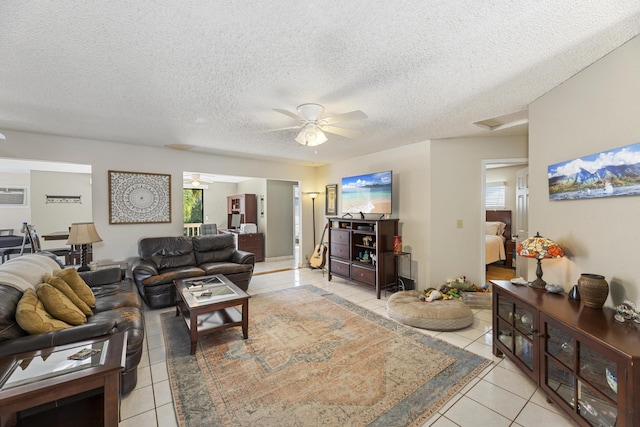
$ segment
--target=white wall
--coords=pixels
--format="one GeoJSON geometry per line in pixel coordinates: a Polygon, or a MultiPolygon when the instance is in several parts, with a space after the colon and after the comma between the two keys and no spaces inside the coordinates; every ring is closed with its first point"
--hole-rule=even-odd
{"type": "MultiPolygon", "coordinates": [[[[73,222],[92,222],[92,194],[91,175],[87,174],[41,171],[33,170],[31,174],[31,223],[35,226],[40,236],[54,232],[67,231],[73,222]],[[46,203],[46,195],[69,196],[80,196],[81,203],[46,203]]],[[[65,241],[47,241],[41,238],[41,245],[43,249],[61,248],[65,246],[65,241]]]]}
{"type": "MultiPolygon", "coordinates": [[[[340,185],[342,177],[389,170],[393,173],[393,183],[392,218],[399,218],[399,231],[403,238],[403,246],[405,250],[412,253],[412,275],[418,285],[424,287],[428,283],[429,235],[430,223],[429,192],[430,146],[429,142],[423,142],[327,165],[318,169],[317,191],[322,190],[329,184],[338,184],[338,214],[342,210],[340,185]]],[[[324,213],[325,195],[323,191],[316,201],[316,227],[320,231],[327,221],[324,213]]],[[[302,204],[309,203],[310,198],[302,195],[302,204]]],[[[409,276],[408,267],[400,272],[407,277],[409,276]]]]}
{"type": "MultiPolygon", "coordinates": [[[[258,161],[149,147],[21,132],[5,131],[6,139],[0,146],[0,157],[84,163],[92,166],[93,192],[93,219],[104,242],[94,244],[94,258],[101,260],[121,260],[137,255],[137,241],[143,237],[183,235],[182,193],[183,170],[196,170],[221,174],[300,181],[303,191],[311,191],[311,186],[315,186],[315,168],[281,163],[258,161]],[[109,170],[171,174],[171,212],[172,222],[167,224],[109,224],[108,175],[109,170]]],[[[303,224],[303,244],[308,252],[312,252],[311,223],[306,220],[303,224]]],[[[303,206],[303,217],[310,218],[311,206],[303,206]]]]}
{"type": "Polygon", "coordinates": [[[431,258],[430,280],[432,285],[438,285],[444,283],[446,279],[464,275],[474,283],[481,284],[484,278],[484,260],[481,256],[484,249],[484,232],[485,212],[482,204],[483,174],[483,160],[527,158],[527,138],[522,135],[512,137],[494,137],[460,138],[431,141],[431,173],[429,185],[431,190],[430,208],[431,212],[431,234],[426,238],[430,246],[431,258]],[[462,220],[463,228],[457,228],[457,220],[462,220]]]}
{"type": "MultiPolygon", "coordinates": [[[[548,193],[547,166],[560,162],[640,142],[640,37],[636,37],[531,104],[529,111],[530,125],[530,201],[529,228],[555,240],[568,253],[564,259],[543,261],[544,279],[548,282],[561,284],[567,289],[577,282],[580,273],[603,274],[610,283],[611,290],[607,305],[617,304],[626,297],[638,303],[640,292],[640,281],[638,277],[638,264],[640,257],[638,214],[640,210],[640,196],[560,201],[550,201],[548,193]]],[[[530,266],[530,274],[534,269],[530,266]]]]}
{"type": "MultiPolygon", "coordinates": [[[[30,200],[27,206],[0,206],[0,229],[13,229],[14,234],[19,235],[23,222],[31,223],[31,211],[30,200]]],[[[0,187],[8,186],[15,187],[27,187],[28,191],[27,196],[29,197],[31,191],[30,184],[30,173],[0,173],[0,187]]]]}
{"type": "Polygon", "coordinates": [[[204,199],[203,204],[204,223],[212,224],[216,224],[218,229],[223,229],[227,228],[228,218],[227,196],[237,194],[237,183],[229,183],[215,182],[213,183],[207,184],[209,188],[203,191],[203,195],[204,199]]]}

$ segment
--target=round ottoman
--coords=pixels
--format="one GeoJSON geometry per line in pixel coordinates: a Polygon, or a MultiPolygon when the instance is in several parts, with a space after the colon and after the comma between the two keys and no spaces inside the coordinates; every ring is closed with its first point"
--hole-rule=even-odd
{"type": "Polygon", "coordinates": [[[473,323],[473,314],[471,310],[461,299],[443,300],[439,300],[431,302],[425,302],[418,299],[423,293],[414,290],[397,292],[390,296],[386,305],[388,316],[399,322],[407,325],[430,330],[445,331],[460,329],[467,327],[473,323]]]}

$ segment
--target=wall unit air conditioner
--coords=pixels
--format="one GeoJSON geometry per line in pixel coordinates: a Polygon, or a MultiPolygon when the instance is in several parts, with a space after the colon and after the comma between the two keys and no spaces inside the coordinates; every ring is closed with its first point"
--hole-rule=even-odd
{"type": "Polygon", "coordinates": [[[7,206],[15,206],[19,207],[28,206],[28,191],[27,187],[0,186],[0,206],[6,207],[7,206]]]}

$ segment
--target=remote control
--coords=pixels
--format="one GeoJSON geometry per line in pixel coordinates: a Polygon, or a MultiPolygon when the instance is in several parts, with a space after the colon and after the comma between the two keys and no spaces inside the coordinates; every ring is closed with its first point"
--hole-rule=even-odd
{"type": "Polygon", "coordinates": [[[75,360],[83,360],[99,352],[101,350],[97,349],[91,349],[85,348],[73,354],[69,356],[68,355],[68,359],[75,360]]]}

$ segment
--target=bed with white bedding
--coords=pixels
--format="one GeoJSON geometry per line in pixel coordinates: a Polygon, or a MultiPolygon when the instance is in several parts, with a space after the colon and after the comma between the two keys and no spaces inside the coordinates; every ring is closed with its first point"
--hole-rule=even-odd
{"type": "Polygon", "coordinates": [[[497,262],[501,262],[506,260],[506,242],[507,238],[511,238],[511,210],[486,210],[485,237],[485,264],[488,265],[497,262]]]}
{"type": "Polygon", "coordinates": [[[505,241],[505,237],[501,235],[485,235],[486,242],[485,245],[485,252],[486,264],[491,264],[495,262],[502,261],[506,260],[505,241]]]}

